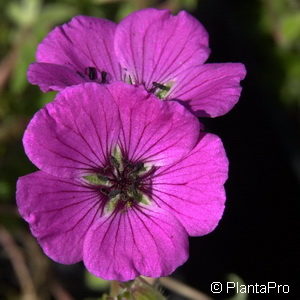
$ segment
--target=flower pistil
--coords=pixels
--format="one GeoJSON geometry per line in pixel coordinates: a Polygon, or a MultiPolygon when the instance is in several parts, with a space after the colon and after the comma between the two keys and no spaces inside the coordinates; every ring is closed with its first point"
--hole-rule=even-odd
{"type": "Polygon", "coordinates": [[[95,187],[106,199],[105,208],[107,212],[112,212],[116,210],[123,210],[130,207],[137,206],[142,203],[148,205],[150,204],[151,186],[151,176],[155,170],[155,167],[146,164],[142,162],[131,162],[123,156],[119,147],[116,147],[107,161],[106,166],[102,168],[96,173],[85,175],[83,177],[85,181],[95,187]]]}

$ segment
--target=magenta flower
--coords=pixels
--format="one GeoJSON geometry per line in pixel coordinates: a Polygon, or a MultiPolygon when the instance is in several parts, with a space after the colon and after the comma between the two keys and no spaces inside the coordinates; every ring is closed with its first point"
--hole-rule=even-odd
{"type": "Polygon", "coordinates": [[[86,83],[67,88],[58,95],[55,100],[37,113],[30,122],[23,138],[25,150],[31,161],[41,170],[20,178],[17,185],[17,202],[20,213],[29,224],[32,232],[47,255],[57,262],[68,264],[83,261],[89,271],[102,278],[126,281],[141,275],[156,277],[168,275],[188,258],[188,235],[195,236],[207,234],[215,228],[223,213],[225,197],[223,185],[227,177],[227,159],[220,139],[214,135],[201,132],[198,120],[181,105],[173,101],[163,102],[141,89],[122,83],[104,85],[86,83]]]}
{"type": "Polygon", "coordinates": [[[56,27],[44,40],[39,46],[36,54],[37,62],[31,65],[28,72],[28,78],[31,83],[39,85],[43,91],[55,90],[59,91],[68,86],[88,81],[94,81],[100,84],[122,81],[137,85],[143,85],[146,90],[160,98],[168,100],[174,99],[182,101],[198,116],[208,116],[215,117],[227,113],[235,104],[238,100],[241,92],[240,82],[245,76],[246,71],[243,64],[237,63],[222,63],[204,64],[209,55],[208,36],[202,25],[194,18],[183,10],[175,17],[167,10],[160,10],[149,8],[131,14],[117,25],[110,21],[98,18],[81,16],[73,18],[69,23],[56,27]]]}

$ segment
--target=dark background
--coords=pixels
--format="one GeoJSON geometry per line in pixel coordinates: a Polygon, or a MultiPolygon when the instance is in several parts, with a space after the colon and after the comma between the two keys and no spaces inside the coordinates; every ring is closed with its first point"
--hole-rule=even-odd
{"type": "MultiPolygon", "coordinates": [[[[248,72],[244,81],[241,99],[231,112],[222,117],[211,119],[202,119],[207,131],[217,134],[222,138],[230,163],[229,179],[226,185],[227,195],[227,204],[224,216],[216,230],[207,236],[190,239],[190,260],[174,273],[174,277],[202,291],[215,299],[226,299],[235,295],[222,294],[210,294],[210,284],[215,281],[226,282],[234,275],[243,284],[266,284],[271,281],[290,286],[290,294],[250,294],[247,299],[300,299],[297,289],[300,268],[298,241],[299,237],[300,163],[300,140],[299,121],[300,109],[300,20],[300,2],[290,0],[253,0],[151,1],[107,1],[65,1],[37,1],[41,6],[27,23],[15,17],[9,1],[2,1],[0,7],[0,56],[0,225],[10,236],[23,256],[31,274],[40,299],[60,299],[57,295],[62,291],[78,299],[97,299],[102,292],[94,288],[95,279],[89,278],[81,264],[70,266],[56,265],[43,255],[29,233],[27,226],[16,213],[14,196],[16,179],[34,169],[23,152],[21,138],[25,127],[32,114],[45,103],[53,98],[53,94],[42,95],[36,87],[27,85],[25,73],[28,65],[33,60],[36,45],[53,26],[67,21],[71,16],[81,13],[110,18],[117,20],[131,11],[142,7],[153,6],[170,8],[176,11],[183,8],[187,9],[203,23],[209,33],[211,52],[209,62],[241,62],[245,64],[248,72]],[[52,19],[42,20],[43,14],[49,13],[49,5],[53,5],[52,19]]],[[[0,241],[0,299],[22,299],[22,290],[10,257],[0,241]]],[[[167,290],[170,299],[185,299],[167,290]]]]}
{"type": "Polygon", "coordinates": [[[225,214],[218,228],[211,234],[200,239],[195,238],[191,239],[191,260],[181,269],[188,281],[209,293],[211,281],[226,281],[228,273],[238,274],[247,284],[265,284],[269,281],[274,281],[280,284],[287,284],[291,287],[289,295],[272,293],[268,295],[262,294],[250,295],[249,299],[300,299],[300,294],[296,292],[299,275],[299,225],[299,166],[300,161],[299,144],[299,108],[287,109],[279,96],[285,76],[285,69],[276,52],[276,46],[271,36],[262,32],[258,26],[261,10],[260,1],[203,1],[195,14],[210,32],[210,43],[212,51],[211,62],[242,61],[246,66],[248,73],[243,85],[244,89],[239,103],[230,113],[217,119],[203,120],[208,130],[222,137],[230,162],[229,179],[226,186],[228,199],[225,214]]]}

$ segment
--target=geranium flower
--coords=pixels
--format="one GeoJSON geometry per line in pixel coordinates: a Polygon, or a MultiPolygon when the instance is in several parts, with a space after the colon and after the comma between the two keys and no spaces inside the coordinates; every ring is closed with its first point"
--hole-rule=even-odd
{"type": "Polygon", "coordinates": [[[31,65],[28,72],[28,78],[31,83],[39,85],[43,91],[55,90],[59,91],[68,86],[89,81],[93,81],[102,84],[110,83],[116,81],[124,81],[131,84],[142,85],[149,92],[164,100],[176,99],[181,101],[198,116],[209,116],[214,117],[222,115],[228,112],[238,100],[241,92],[240,82],[244,77],[246,72],[243,64],[237,63],[220,63],[204,64],[209,55],[208,40],[208,34],[200,23],[185,11],[180,12],[177,16],[173,16],[168,10],[160,10],[149,8],[132,13],[117,25],[109,20],[92,17],[80,16],[73,18],[69,23],[56,27],[42,42],[39,46],[36,54],[37,62],[31,65]]]}
{"type": "Polygon", "coordinates": [[[17,185],[17,204],[21,215],[30,225],[31,230],[46,254],[55,261],[66,264],[83,261],[89,271],[102,278],[126,281],[141,275],[156,277],[168,275],[188,258],[188,235],[197,236],[207,234],[215,228],[223,213],[225,197],[223,185],[227,177],[227,159],[220,139],[214,135],[201,132],[199,123],[195,116],[176,102],[159,100],[142,89],[122,83],[104,85],[86,83],[67,88],[35,115],[29,124],[23,139],[25,150],[29,158],[41,170],[20,178],[17,185]]]}

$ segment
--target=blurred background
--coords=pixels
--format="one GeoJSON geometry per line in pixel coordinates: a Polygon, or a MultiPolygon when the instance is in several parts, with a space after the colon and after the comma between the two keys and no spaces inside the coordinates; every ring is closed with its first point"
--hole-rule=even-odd
{"type": "MultiPolygon", "coordinates": [[[[240,101],[229,114],[215,119],[203,119],[207,131],[215,133],[222,138],[230,160],[230,176],[226,186],[228,199],[224,217],[215,231],[204,237],[190,239],[190,260],[172,275],[188,285],[205,293],[214,299],[300,299],[296,289],[300,282],[299,247],[299,243],[300,160],[300,0],[171,0],[167,1],[141,0],[0,0],[0,299],[45,300],[55,299],[62,300],[80,299],[89,300],[100,299],[101,294],[107,287],[107,283],[88,274],[81,264],[70,266],[59,265],[48,259],[31,236],[27,225],[18,215],[15,203],[15,186],[17,178],[35,170],[24,153],[21,141],[26,124],[37,110],[54,97],[55,93],[42,94],[36,86],[30,86],[26,79],[26,71],[29,64],[33,62],[37,45],[54,26],[65,22],[75,15],[82,14],[107,18],[118,21],[134,10],[147,7],[169,8],[175,13],[184,8],[200,20],[209,32],[212,53],[208,62],[243,62],[246,66],[248,73],[243,83],[243,91],[240,101]],[[265,284],[271,281],[290,286],[289,294],[216,294],[210,293],[210,284],[215,281],[236,281],[247,284],[265,284]]],[[[186,299],[167,289],[163,290],[168,299],[186,299]]]]}

